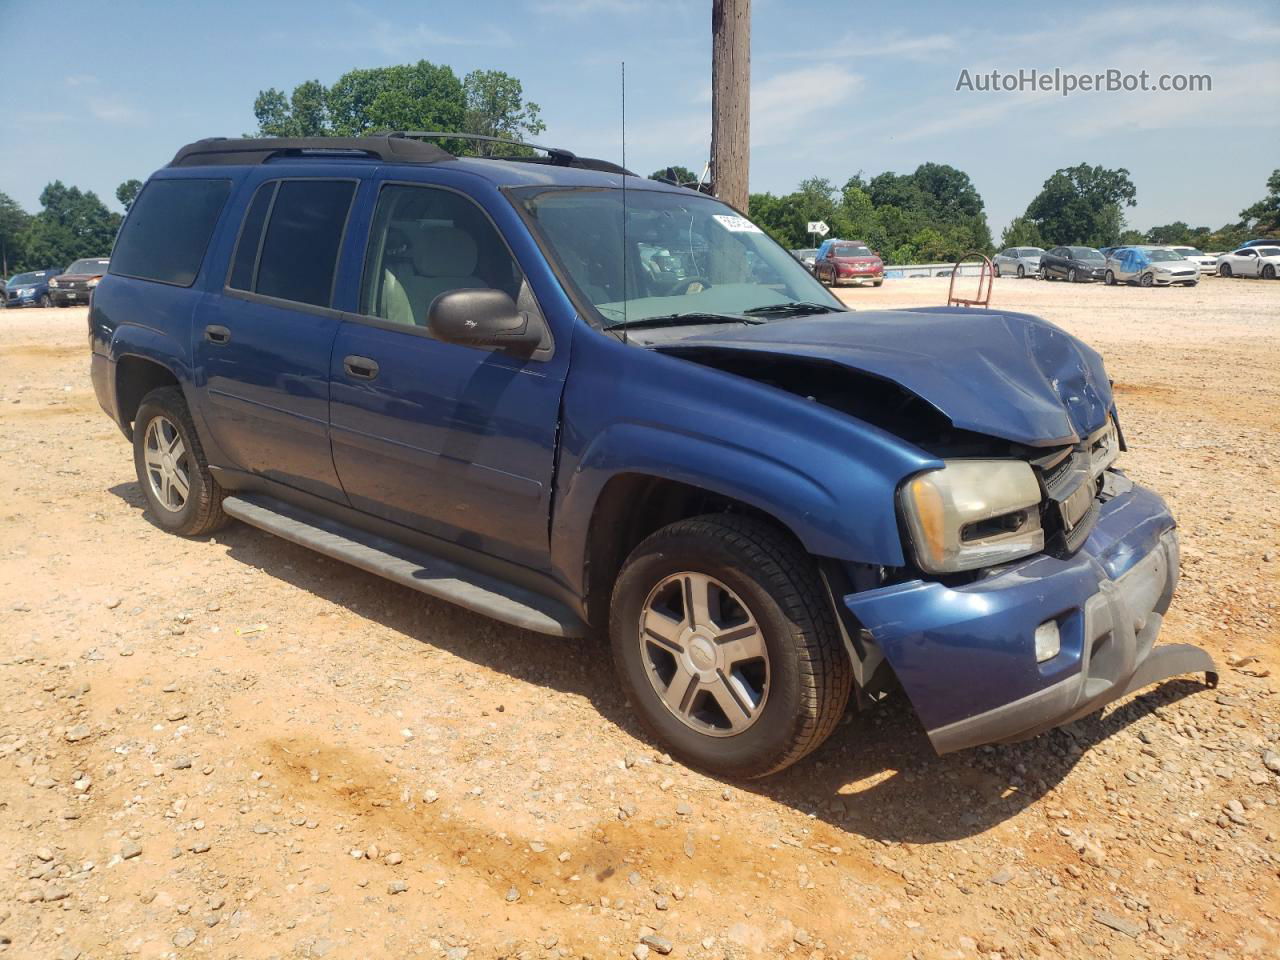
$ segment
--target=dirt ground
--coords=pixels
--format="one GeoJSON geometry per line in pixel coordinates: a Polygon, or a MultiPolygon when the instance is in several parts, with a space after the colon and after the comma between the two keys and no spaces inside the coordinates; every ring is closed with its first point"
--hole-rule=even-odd
{"type": "MultiPolygon", "coordinates": [[[[1115,379],[1131,475],[1166,495],[1182,523],[1184,576],[1161,639],[1206,645],[1223,669],[1219,690],[1178,679],[1029,743],[936,757],[901,697],[848,718],[820,752],[764,783],[724,783],[673,764],[643,738],[621,698],[601,646],[519,633],[237,524],[204,541],[172,538],[147,521],[126,441],[98,409],[87,376],[86,318],[81,310],[0,311],[0,956],[29,958],[204,957],[587,958],[750,958],[1276,957],[1280,951],[1280,660],[1276,649],[1280,559],[1280,282],[1209,279],[1195,289],[1108,288],[999,279],[993,306],[1037,312],[1102,349],[1115,379]]],[[[901,280],[841,293],[855,307],[941,303],[945,281],[901,280]]]]}

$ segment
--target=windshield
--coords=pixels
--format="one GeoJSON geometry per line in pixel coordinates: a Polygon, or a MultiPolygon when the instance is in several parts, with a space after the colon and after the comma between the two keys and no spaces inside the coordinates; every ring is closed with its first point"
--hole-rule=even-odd
{"type": "Polygon", "coordinates": [[[82,259],[76,261],[68,268],[66,272],[73,275],[94,274],[100,274],[105,273],[109,263],[107,259],[82,259]]]}
{"type": "Polygon", "coordinates": [[[47,271],[41,271],[39,272],[32,272],[15,275],[8,281],[8,285],[13,286],[17,286],[27,284],[35,284],[41,282],[45,277],[49,275],[47,271]]]}
{"type": "Polygon", "coordinates": [[[1017,255],[1024,257],[1038,257],[1044,252],[1042,248],[1032,247],[1027,248],[1021,248],[1017,255]]]}
{"type": "Polygon", "coordinates": [[[1097,250],[1092,248],[1078,247],[1072,247],[1068,249],[1073,259],[1082,260],[1100,260],[1104,259],[1101,253],[1097,250]]]}
{"type": "Polygon", "coordinates": [[[598,312],[606,327],[687,314],[738,316],[777,304],[813,303],[818,311],[844,309],[794,257],[768,237],[762,230],[715,199],[691,192],[626,190],[626,233],[623,229],[623,191],[612,188],[534,188],[511,191],[536,227],[543,245],[582,295],[598,312]]]}
{"type": "Polygon", "coordinates": [[[1184,257],[1204,257],[1205,255],[1202,251],[1196,248],[1188,247],[1178,247],[1174,250],[1184,257]]]}
{"type": "Polygon", "coordinates": [[[1152,262],[1161,262],[1177,261],[1185,259],[1181,255],[1171,250],[1152,250],[1147,252],[1148,259],[1152,262]]]}
{"type": "Polygon", "coordinates": [[[851,245],[841,245],[834,248],[833,255],[839,258],[864,257],[869,257],[873,256],[872,252],[865,246],[851,245]]]}

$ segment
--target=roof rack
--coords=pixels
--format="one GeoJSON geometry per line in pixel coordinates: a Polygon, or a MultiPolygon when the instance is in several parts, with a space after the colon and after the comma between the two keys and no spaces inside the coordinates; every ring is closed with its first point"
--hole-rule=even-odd
{"type": "Polygon", "coordinates": [[[360,137],[247,138],[206,138],[182,147],[169,163],[170,167],[261,164],[276,158],[312,156],[370,158],[386,162],[409,163],[432,163],[455,159],[454,155],[429,140],[463,140],[506,145],[544,151],[545,157],[529,156],[499,157],[493,159],[550,164],[634,176],[631,171],[608,161],[578,156],[568,150],[485,135],[437,131],[387,131],[360,137]]]}
{"type": "Polygon", "coordinates": [[[182,147],[170,163],[170,167],[222,165],[260,164],[277,157],[318,155],[322,156],[345,155],[368,157],[388,162],[405,162],[428,163],[452,159],[452,155],[436,145],[388,135],[359,137],[249,138],[206,138],[182,147]]]}
{"type": "Polygon", "coordinates": [[[386,131],[378,135],[390,138],[403,138],[417,141],[440,140],[462,140],[511,146],[542,151],[546,157],[520,156],[500,156],[487,158],[524,162],[541,163],[635,176],[633,172],[617,164],[604,160],[579,156],[566,149],[487,135],[444,131],[386,131]]]}

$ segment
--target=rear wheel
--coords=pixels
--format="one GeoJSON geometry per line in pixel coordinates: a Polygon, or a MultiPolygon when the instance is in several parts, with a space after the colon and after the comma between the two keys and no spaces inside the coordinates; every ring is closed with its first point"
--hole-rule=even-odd
{"type": "Polygon", "coordinates": [[[1276,269],[1274,265],[1267,264],[1263,267],[1262,274],[1262,278],[1271,280],[1276,278],[1276,269]]]}
{"type": "Polygon", "coordinates": [[[1047,268],[1042,266],[1040,269],[1040,279],[1046,281],[1052,280],[1052,278],[1047,268]]]}
{"type": "Polygon", "coordinates": [[[1108,269],[1105,273],[1104,281],[1106,285],[1116,285],[1116,279],[1112,270],[1108,269]]]}
{"type": "Polygon", "coordinates": [[[224,525],[227,519],[221,508],[223,492],[211,475],[181,389],[174,387],[165,387],[149,392],[140,404],[133,430],[135,470],[152,515],[158,525],[170,532],[185,536],[197,536],[209,533],[224,525]]]}
{"type": "Polygon", "coordinates": [[[828,737],[845,709],[851,687],[851,670],[814,562],[792,538],[763,522],[744,517],[713,515],[676,522],[652,534],[628,558],[616,582],[612,597],[610,632],[615,664],[623,687],[648,732],[684,761],[726,777],[756,778],[781,770],[807,755],[828,737]]]}
{"type": "Polygon", "coordinates": [[[993,276],[998,279],[1001,275],[1000,267],[999,264],[993,264],[992,271],[993,269],[993,276]]]}

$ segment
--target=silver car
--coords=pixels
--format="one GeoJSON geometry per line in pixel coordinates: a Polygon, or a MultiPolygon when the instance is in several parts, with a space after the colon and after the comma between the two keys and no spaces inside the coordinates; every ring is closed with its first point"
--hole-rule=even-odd
{"type": "Polygon", "coordinates": [[[1209,256],[1197,248],[1190,246],[1173,246],[1172,249],[1189,261],[1196,263],[1202,275],[1211,275],[1217,272],[1218,264],[1218,258],[1209,256]]]}
{"type": "Polygon", "coordinates": [[[1176,285],[1196,286],[1200,278],[1199,266],[1168,246],[1152,246],[1142,245],[1116,248],[1107,258],[1105,263],[1104,282],[1109,285],[1120,283],[1134,283],[1146,287],[1158,285],[1176,285]]]}
{"type": "Polygon", "coordinates": [[[1020,278],[1037,276],[1039,271],[1040,259],[1044,251],[1038,247],[1011,247],[1003,250],[993,258],[994,273],[996,277],[1008,275],[1020,278]]]}

